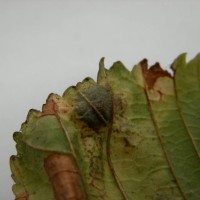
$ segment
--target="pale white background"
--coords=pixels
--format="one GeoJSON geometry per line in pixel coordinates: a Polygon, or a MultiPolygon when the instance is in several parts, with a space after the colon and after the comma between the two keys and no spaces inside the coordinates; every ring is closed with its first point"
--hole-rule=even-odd
{"type": "Polygon", "coordinates": [[[20,128],[22,122],[25,121],[27,113],[30,108],[40,109],[49,93],[53,92],[61,95],[68,86],[73,85],[87,76],[96,79],[99,59],[104,56],[106,57],[105,63],[108,68],[115,61],[120,60],[130,69],[135,64],[145,57],[149,59],[150,65],[159,60],[163,67],[168,67],[177,55],[183,52],[188,52],[188,58],[190,59],[196,55],[200,50],[200,1],[185,0],[179,1],[161,0],[157,1],[153,0],[111,1],[68,1],[53,0],[43,1],[1,0],[0,3],[0,200],[10,200],[14,198],[11,191],[12,181],[10,177],[9,160],[10,155],[16,154],[15,148],[15,144],[12,139],[12,133],[20,128]]]}

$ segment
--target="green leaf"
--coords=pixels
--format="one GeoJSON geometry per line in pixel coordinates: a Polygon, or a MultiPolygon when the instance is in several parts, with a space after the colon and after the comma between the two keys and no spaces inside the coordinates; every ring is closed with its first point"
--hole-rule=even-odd
{"type": "Polygon", "coordinates": [[[179,111],[183,120],[185,126],[197,153],[200,158],[200,122],[200,106],[197,106],[200,101],[200,54],[199,54],[192,60],[191,60],[187,65],[185,60],[186,55],[184,54],[180,56],[179,56],[175,62],[173,66],[173,67],[175,71],[175,89],[177,101],[177,103],[179,107],[179,111]]]}
{"type": "Polygon", "coordinates": [[[20,132],[13,133],[16,143],[17,155],[10,158],[10,165],[14,182],[13,189],[16,199],[45,200],[61,200],[78,199],[107,200],[113,199],[140,200],[200,200],[200,194],[200,114],[200,54],[187,64],[183,53],[173,63],[174,76],[162,69],[157,63],[149,69],[146,59],[137,64],[130,73],[121,62],[116,62],[109,70],[104,68],[104,59],[101,58],[97,82],[88,77],[80,83],[67,89],[62,96],[50,94],[41,111],[30,110],[26,122],[22,124],[20,132]]]}

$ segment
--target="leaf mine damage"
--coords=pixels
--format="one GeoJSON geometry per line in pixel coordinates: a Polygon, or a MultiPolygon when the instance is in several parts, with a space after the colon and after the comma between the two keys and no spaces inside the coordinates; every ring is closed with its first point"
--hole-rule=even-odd
{"type": "Polygon", "coordinates": [[[44,167],[52,184],[53,187],[56,200],[69,200],[67,199],[74,200],[79,200],[83,199],[83,195],[81,190],[80,187],[81,183],[79,181],[79,174],[76,168],[72,158],[71,156],[62,154],[52,154],[47,157],[44,161],[44,167]]]}
{"type": "Polygon", "coordinates": [[[153,88],[154,85],[156,81],[159,77],[168,77],[172,78],[171,74],[169,72],[162,69],[159,63],[156,63],[148,69],[148,64],[147,59],[142,60],[139,64],[141,65],[141,66],[143,74],[144,77],[149,89],[153,88]]]}
{"type": "Polygon", "coordinates": [[[28,200],[28,198],[27,194],[21,194],[20,196],[16,197],[16,199],[14,200],[28,200]]]}

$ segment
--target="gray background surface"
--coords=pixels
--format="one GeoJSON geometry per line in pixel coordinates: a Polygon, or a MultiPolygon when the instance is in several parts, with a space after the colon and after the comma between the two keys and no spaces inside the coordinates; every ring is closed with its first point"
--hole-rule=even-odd
{"type": "Polygon", "coordinates": [[[10,200],[14,198],[11,191],[12,179],[10,178],[9,159],[10,155],[16,154],[15,148],[15,144],[12,139],[12,133],[20,128],[22,122],[25,121],[27,113],[30,108],[40,109],[49,93],[53,92],[61,95],[68,86],[73,85],[87,76],[96,79],[99,59],[104,56],[106,66],[110,67],[114,61],[120,60],[130,69],[143,58],[148,58],[151,65],[159,60],[162,66],[168,68],[177,55],[183,52],[188,52],[188,59],[194,57],[200,50],[200,1],[189,0],[187,1],[166,1],[162,0],[158,1],[149,0],[131,1],[62,1],[60,0],[56,1],[19,1],[2,0],[0,3],[0,200],[10,200]]]}

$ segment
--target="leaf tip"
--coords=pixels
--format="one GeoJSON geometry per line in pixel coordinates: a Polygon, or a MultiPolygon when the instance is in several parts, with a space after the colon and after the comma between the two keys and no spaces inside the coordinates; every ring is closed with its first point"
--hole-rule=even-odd
{"type": "Polygon", "coordinates": [[[104,80],[106,79],[106,71],[104,63],[105,57],[102,57],[99,62],[99,69],[97,77],[97,83],[99,84],[104,80]]]}

